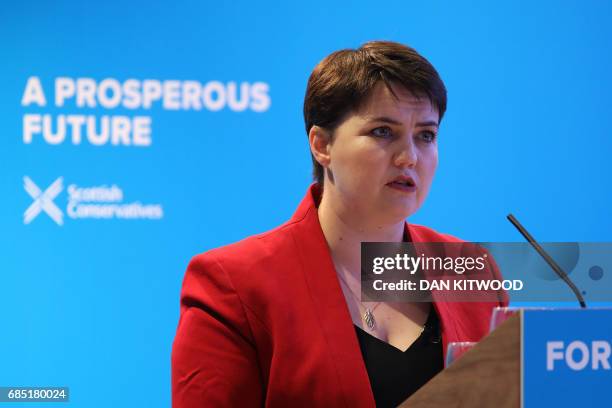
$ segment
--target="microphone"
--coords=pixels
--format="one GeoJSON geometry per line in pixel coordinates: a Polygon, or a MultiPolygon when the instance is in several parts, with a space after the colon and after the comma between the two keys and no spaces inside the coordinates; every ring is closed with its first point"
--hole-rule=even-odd
{"type": "Polygon", "coordinates": [[[554,260],[535,240],[512,214],[508,214],[507,218],[525,238],[553,270],[569,287],[573,292],[582,308],[586,308],[586,304],[582,295],[578,289],[568,276],[554,260]]]}

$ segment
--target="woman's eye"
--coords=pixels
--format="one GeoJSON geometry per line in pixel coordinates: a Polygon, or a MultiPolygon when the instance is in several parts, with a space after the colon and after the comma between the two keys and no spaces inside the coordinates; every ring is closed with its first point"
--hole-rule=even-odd
{"type": "Polygon", "coordinates": [[[383,138],[388,138],[392,136],[392,132],[390,128],[386,126],[382,126],[384,127],[379,127],[372,130],[371,133],[373,136],[383,138]]]}
{"type": "Polygon", "coordinates": [[[427,143],[432,143],[434,142],[436,138],[436,134],[434,132],[428,131],[424,131],[419,134],[419,138],[423,141],[427,143]]]}

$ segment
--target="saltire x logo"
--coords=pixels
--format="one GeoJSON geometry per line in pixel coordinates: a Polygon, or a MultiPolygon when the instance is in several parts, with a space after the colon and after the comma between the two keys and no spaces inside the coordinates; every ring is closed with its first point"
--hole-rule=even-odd
{"type": "Polygon", "coordinates": [[[24,188],[34,201],[26,210],[24,213],[24,224],[29,224],[33,219],[37,217],[40,212],[43,211],[59,225],[63,225],[63,212],[57,207],[53,201],[62,190],[63,188],[63,177],[60,177],[51,184],[44,192],[28,177],[24,175],[24,188]]]}

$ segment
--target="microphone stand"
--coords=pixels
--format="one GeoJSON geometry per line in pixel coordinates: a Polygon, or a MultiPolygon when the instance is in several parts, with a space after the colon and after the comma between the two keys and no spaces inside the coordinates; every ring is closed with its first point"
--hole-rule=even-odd
{"type": "Polygon", "coordinates": [[[578,289],[568,276],[554,260],[535,240],[512,214],[508,214],[507,218],[517,229],[533,247],[561,279],[568,285],[575,295],[581,307],[582,308],[586,308],[586,304],[582,295],[578,289]]]}

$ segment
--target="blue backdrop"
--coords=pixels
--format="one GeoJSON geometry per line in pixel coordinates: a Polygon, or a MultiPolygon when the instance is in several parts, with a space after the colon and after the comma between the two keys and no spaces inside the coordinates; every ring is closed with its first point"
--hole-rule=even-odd
{"type": "Polygon", "coordinates": [[[439,138],[440,165],[430,196],[413,221],[473,241],[515,241],[521,238],[504,217],[511,211],[542,241],[612,241],[611,193],[610,189],[612,138],[609,130],[612,60],[611,5],[604,1],[422,2],[405,1],[336,3],[324,1],[264,3],[238,0],[224,5],[210,2],[20,2],[0,7],[0,39],[2,90],[0,97],[1,274],[0,295],[0,385],[65,385],[71,387],[71,405],[81,407],[137,406],[162,407],[170,405],[170,350],[178,318],[178,297],[184,269],[192,255],[271,228],[289,218],[310,183],[310,160],[301,111],[307,77],[317,62],[331,52],[375,39],[390,39],[414,46],[436,66],[448,88],[449,104],[439,138]],[[57,127],[69,117],[82,134],[57,135],[57,127]],[[104,140],[103,122],[109,120],[108,140],[104,140]],[[87,93],[93,83],[100,95],[87,93]],[[145,81],[149,106],[144,102],[145,81]]]}

